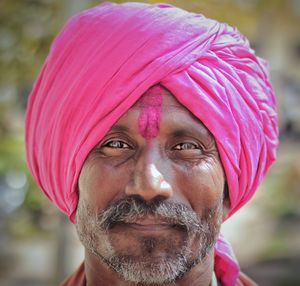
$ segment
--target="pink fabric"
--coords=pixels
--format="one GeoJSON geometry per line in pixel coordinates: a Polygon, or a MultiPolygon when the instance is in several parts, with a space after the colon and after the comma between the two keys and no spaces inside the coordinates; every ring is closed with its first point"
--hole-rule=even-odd
{"type": "MultiPolygon", "coordinates": [[[[84,161],[90,151],[100,140],[121,115],[125,113],[143,93],[153,85],[160,83],[172,92],[177,99],[205,124],[215,137],[228,182],[231,207],[229,217],[251,198],[269,167],[275,158],[275,151],[278,141],[277,117],[275,110],[275,101],[265,62],[257,57],[250,48],[247,40],[234,28],[206,18],[201,15],[190,13],[166,4],[151,5],[139,3],[114,4],[105,3],[94,8],[84,11],[70,20],[56,38],[30,96],[26,117],[26,146],[28,163],[34,177],[49,199],[74,221],[78,197],[77,192],[77,180],[84,161]]],[[[221,237],[216,246],[216,272],[224,285],[234,285],[238,274],[238,265],[225,241],[221,237]]]]}
{"type": "Polygon", "coordinates": [[[215,247],[215,272],[217,277],[222,281],[222,285],[235,286],[240,270],[240,268],[238,262],[230,245],[221,233],[215,247]]]}

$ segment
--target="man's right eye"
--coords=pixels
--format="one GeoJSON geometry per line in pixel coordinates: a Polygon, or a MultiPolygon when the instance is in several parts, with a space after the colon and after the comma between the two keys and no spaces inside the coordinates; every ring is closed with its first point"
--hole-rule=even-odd
{"type": "Polygon", "coordinates": [[[113,140],[106,142],[103,146],[103,147],[119,149],[130,149],[130,147],[126,142],[119,140],[113,140]]]}
{"type": "Polygon", "coordinates": [[[131,154],[134,149],[133,145],[124,140],[116,139],[108,139],[101,144],[96,149],[95,147],[95,152],[103,155],[106,157],[113,157],[126,156],[130,154],[131,154]]]}

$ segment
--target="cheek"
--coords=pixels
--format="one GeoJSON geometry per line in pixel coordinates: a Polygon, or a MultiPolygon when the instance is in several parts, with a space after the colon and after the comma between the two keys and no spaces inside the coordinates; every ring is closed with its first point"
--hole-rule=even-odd
{"type": "Polygon", "coordinates": [[[225,182],[224,177],[222,166],[219,162],[213,161],[209,163],[202,163],[187,169],[183,172],[177,173],[176,177],[179,188],[184,194],[193,209],[200,214],[204,212],[205,210],[213,208],[219,203],[223,195],[224,183],[225,182]]]}
{"type": "Polygon", "coordinates": [[[88,159],[84,165],[81,172],[78,182],[79,190],[80,197],[89,203],[93,208],[100,210],[104,209],[112,202],[121,198],[124,194],[125,187],[129,179],[128,173],[124,172],[123,168],[117,168],[109,164],[105,164],[101,161],[96,159],[92,160],[88,159]]]}

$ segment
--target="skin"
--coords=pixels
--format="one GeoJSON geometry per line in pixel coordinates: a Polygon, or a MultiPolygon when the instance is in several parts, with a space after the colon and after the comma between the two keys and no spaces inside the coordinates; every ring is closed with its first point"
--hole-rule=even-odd
{"type": "Polygon", "coordinates": [[[198,258],[202,242],[196,234],[188,236],[186,231],[174,226],[157,216],[147,215],[126,223],[117,223],[105,231],[101,230],[97,225],[99,215],[110,206],[126,198],[139,198],[146,202],[157,200],[183,206],[196,215],[201,219],[208,219],[215,230],[213,237],[214,241],[217,237],[222,219],[226,217],[228,211],[229,203],[227,199],[223,199],[223,193],[225,182],[224,173],[213,136],[200,121],[196,118],[167,91],[163,89],[162,94],[163,99],[160,114],[159,129],[156,136],[146,136],[140,131],[139,122],[142,112],[145,112],[143,97],[130,109],[125,113],[91,152],[83,165],[78,184],[79,188],[79,202],[76,220],[76,225],[79,236],[85,248],[85,270],[87,285],[137,285],[127,281],[109,266],[106,258],[112,250],[115,253],[130,256],[138,265],[144,263],[158,263],[163,259],[171,256],[184,245],[189,249],[188,259],[193,262],[187,272],[180,276],[172,283],[167,283],[163,285],[210,285],[214,262],[213,247],[209,247],[205,257],[198,258]]]}
{"type": "Polygon", "coordinates": [[[151,139],[157,137],[159,130],[160,121],[160,117],[163,100],[162,94],[164,89],[159,85],[158,85],[151,88],[144,94],[139,103],[140,112],[138,121],[139,131],[142,136],[146,139],[151,139]]]}

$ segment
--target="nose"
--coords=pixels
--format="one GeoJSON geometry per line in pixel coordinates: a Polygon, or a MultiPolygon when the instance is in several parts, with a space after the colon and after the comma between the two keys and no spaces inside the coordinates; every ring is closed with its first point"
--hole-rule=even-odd
{"type": "Polygon", "coordinates": [[[165,176],[163,174],[167,175],[167,167],[158,153],[150,147],[147,151],[142,152],[142,153],[136,162],[135,168],[130,182],[126,187],[125,192],[127,196],[136,195],[147,201],[150,201],[154,199],[159,197],[165,199],[171,198],[173,194],[173,190],[171,186],[166,180],[165,176]]]}

